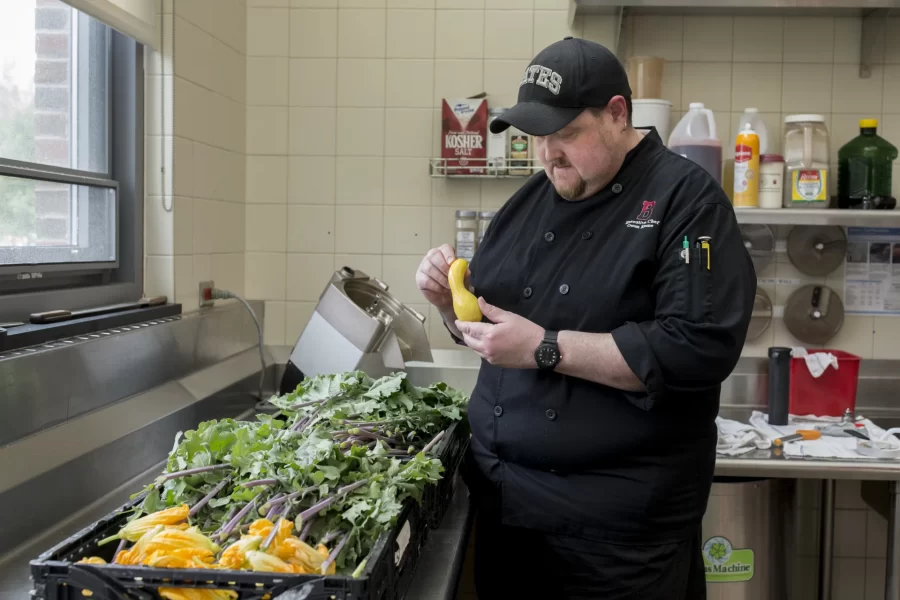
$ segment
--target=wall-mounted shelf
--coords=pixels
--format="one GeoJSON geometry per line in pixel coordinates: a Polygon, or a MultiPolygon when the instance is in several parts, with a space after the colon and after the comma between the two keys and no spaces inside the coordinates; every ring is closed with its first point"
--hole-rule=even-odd
{"type": "Polygon", "coordinates": [[[738,16],[840,16],[861,17],[860,78],[870,77],[873,50],[886,34],[886,17],[900,15],[900,0],[612,0],[569,0],[569,22],[571,26],[578,15],[612,15],[618,18],[618,27],[615,52],[623,59],[627,54],[628,36],[628,18],[639,15],[670,15],[674,14],[738,16]]]}
{"type": "Polygon", "coordinates": [[[900,210],[858,210],[836,209],[808,209],[796,208],[768,209],[734,208],[739,224],[793,225],[828,225],[882,227],[891,226],[900,226],[900,210]]]}
{"type": "Polygon", "coordinates": [[[486,159],[471,159],[468,165],[464,167],[448,164],[452,162],[456,163],[456,159],[433,158],[429,159],[429,172],[432,177],[441,178],[466,179],[508,179],[525,180],[536,172],[544,169],[537,159],[531,159],[517,162],[525,162],[529,173],[515,174],[510,174],[504,171],[499,173],[493,166],[488,166],[486,159]],[[484,168],[484,173],[468,173],[470,168],[484,168]]]}

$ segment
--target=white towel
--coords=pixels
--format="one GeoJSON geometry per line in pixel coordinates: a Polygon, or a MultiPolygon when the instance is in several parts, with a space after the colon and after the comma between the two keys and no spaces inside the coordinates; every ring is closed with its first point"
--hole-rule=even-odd
{"type": "Polygon", "coordinates": [[[765,433],[754,427],[737,421],[717,417],[716,422],[718,433],[718,437],[716,450],[718,454],[734,456],[746,453],[758,449],[767,449],[771,447],[772,443],[765,433]]]}
{"type": "Polygon", "coordinates": [[[837,370],[839,366],[837,357],[829,352],[819,352],[809,353],[804,347],[795,347],[790,354],[794,357],[800,357],[804,358],[810,373],[814,378],[819,378],[830,365],[837,370]]]}

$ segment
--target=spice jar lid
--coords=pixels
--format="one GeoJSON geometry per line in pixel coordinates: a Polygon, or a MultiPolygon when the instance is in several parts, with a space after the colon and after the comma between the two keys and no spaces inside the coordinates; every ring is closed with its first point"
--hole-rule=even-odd
{"type": "Polygon", "coordinates": [[[482,218],[491,218],[495,216],[497,212],[493,211],[483,211],[478,214],[482,218]]]}
{"type": "Polygon", "coordinates": [[[773,163],[784,162],[783,156],[778,154],[764,154],[760,156],[760,163],[773,163]]]}
{"type": "Polygon", "coordinates": [[[488,110],[488,114],[491,115],[497,115],[501,114],[507,110],[506,108],[498,107],[494,107],[496,108],[491,108],[488,110]]]}
{"type": "Polygon", "coordinates": [[[477,212],[476,211],[464,210],[460,210],[456,211],[456,216],[464,218],[469,217],[473,218],[477,216],[477,212]]]}

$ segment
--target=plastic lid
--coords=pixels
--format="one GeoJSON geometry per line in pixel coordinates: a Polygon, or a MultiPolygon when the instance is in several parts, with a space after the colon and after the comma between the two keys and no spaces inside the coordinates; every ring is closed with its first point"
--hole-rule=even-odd
{"type": "Polygon", "coordinates": [[[689,109],[704,109],[705,107],[704,103],[698,102],[691,102],[689,105],[689,109]]]}
{"type": "Polygon", "coordinates": [[[488,114],[491,115],[496,115],[501,114],[508,109],[505,108],[501,108],[497,107],[499,108],[491,108],[488,110],[488,114]]]}
{"type": "Polygon", "coordinates": [[[759,108],[752,107],[748,108],[745,108],[744,111],[745,114],[755,114],[759,112],[758,109],[759,108]]]}
{"type": "Polygon", "coordinates": [[[878,124],[878,119],[861,119],[859,122],[859,127],[862,129],[873,129],[877,128],[878,124]]]}
{"type": "Polygon", "coordinates": [[[760,157],[760,163],[771,163],[784,162],[783,156],[778,154],[762,154],[760,157]]]}
{"type": "Polygon", "coordinates": [[[818,114],[797,114],[795,115],[789,115],[785,117],[784,122],[787,123],[812,122],[818,122],[825,123],[825,116],[818,114]]]}
{"type": "Polygon", "coordinates": [[[459,210],[457,211],[456,212],[456,216],[459,217],[474,217],[478,216],[476,211],[464,210],[459,210]]]}
{"type": "Polygon", "coordinates": [[[496,211],[483,211],[479,213],[479,216],[483,218],[491,218],[496,215],[496,211]]]}

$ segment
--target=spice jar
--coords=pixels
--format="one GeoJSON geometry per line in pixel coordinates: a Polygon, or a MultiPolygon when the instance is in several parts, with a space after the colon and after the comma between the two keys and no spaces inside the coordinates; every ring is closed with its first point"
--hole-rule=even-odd
{"type": "Polygon", "coordinates": [[[456,256],[470,261],[474,257],[478,229],[477,212],[473,211],[460,210],[456,212],[456,256]]]}
{"type": "Polygon", "coordinates": [[[478,246],[480,246],[489,225],[496,212],[492,211],[484,211],[479,213],[478,228],[478,246]]]}
{"type": "Polygon", "coordinates": [[[759,185],[758,204],[760,208],[769,209],[775,209],[782,208],[783,204],[784,164],[784,159],[781,155],[775,154],[763,154],[760,158],[760,166],[759,185]]]}

